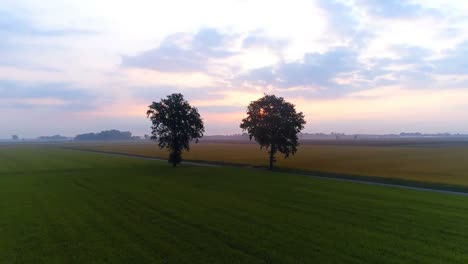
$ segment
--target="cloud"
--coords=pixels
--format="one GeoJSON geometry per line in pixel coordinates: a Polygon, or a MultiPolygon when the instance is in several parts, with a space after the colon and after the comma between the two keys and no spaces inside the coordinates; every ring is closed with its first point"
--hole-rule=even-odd
{"type": "Polygon", "coordinates": [[[363,67],[358,70],[358,75],[363,79],[367,81],[369,85],[367,87],[372,86],[376,86],[398,84],[407,87],[421,87],[423,83],[425,85],[431,84],[433,78],[429,75],[433,72],[433,65],[427,60],[431,53],[430,50],[414,46],[400,45],[395,45],[390,47],[390,51],[397,55],[396,57],[388,58],[372,58],[366,59],[367,67],[363,67]]]}
{"type": "Polygon", "coordinates": [[[190,88],[174,86],[160,86],[154,87],[142,86],[137,87],[132,88],[131,96],[138,100],[144,101],[148,104],[152,101],[156,101],[166,97],[166,95],[174,93],[182,93],[186,99],[190,101],[197,100],[213,100],[222,99],[220,95],[215,92],[220,89],[213,87],[190,87],[190,88]]]}
{"type": "Polygon", "coordinates": [[[333,0],[319,0],[318,4],[325,12],[327,16],[328,28],[331,34],[336,34],[334,33],[345,35],[354,35],[358,29],[359,20],[354,13],[352,6],[348,4],[341,1],[333,0]]]}
{"type": "Polygon", "coordinates": [[[434,89],[468,87],[468,65],[464,59],[464,54],[468,53],[468,47],[467,43],[462,44],[440,56],[434,58],[433,52],[429,49],[422,47],[407,45],[393,45],[388,50],[397,56],[393,57],[383,58],[378,57],[362,58],[360,48],[341,47],[330,50],[324,53],[307,53],[301,60],[289,62],[282,61],[276,65],[254,69],[245,74],[238,76],[236,80],[240,83],[245,82],[287,96],[298,94],[305,98],[335,98],[342,97],[355,92],[385,85],[398,85],[407,89],[434,89]],[[439,75],[450,75],[458,76],[450,80],[444,79],[439,75]]]}
{"type": "Polygon", "coordinates": [[[468,54],[468,41],[463,43],[462,43],[453,49],[449,50],[445,55],[445,56],[432,62],[435,68],[435,72],[442,74],[468,74],[468,62],[466,58],[466,54],[468,54]]]}
{"type": "Polygon", "coordinates": [[[403,18],[414,17],[419,16],[425,14],[430,14],[435,15],[438,13],[433,9],[429,9],[411,1],[391,0],[387,0],[383,1],[379,0],[357,0],[356,4],[363,6],[366,11],[370,14],[374,16],[382,17],[387,18],[403,18]]]}
{"type": "Polygon", "coordinates": [[[81,111],[89,110],[94,108],[91,95],[81,89],[71,88],[71,84],[59,83],[26,84],[13,81],[0,81],[0,94],[2,95],[0,99],[0,108],[6,108],[10,109],[19,108],[59,108],[64,110],[81,111]]]}
{"type": "Polygon", "coordinates": [[[215,29],[209,28],[205,28],[192,35],[185,33],[174,34],[164,39],[160,46],[154,49],[146,51],[135,56],[124,56],[122,59],[122,65],[125,67],[131,67],[151,69],[164,72],[184,72],[205,71],[209,62],[214,59],[220,59],[233,56],[236,53],[229,51],[229,42],[232,38],[232,35],[224,34],[215,29]]]}
{"type": "Polygon", "coordinates": [[[270,86],[278,88],[282,88],[286,91],[290,88],[294,92],[298,91],[297,87],[302,87],[301,93],[317,96],[317,88],[321,89],[322,93],[333,94],[338,93],[334,88],[340,89],[341,85],[336,80],[337,77],[348,74],[356,70],[359,66],[357,59],[357,54],[351,50],[344,48],[337,48],[322,54],[318,53],[306,53],[301,61],[285,62],[281,62],[273,66],[256,69],[238,77],[238,81],[243,82],[248,82],[257,85],[266,87],[270,86]]]}
{"type": "Polygon", "coordinates": [[[272,50],[276,52],[280,52],[289,45],[289,41],[286,39],[274,38],[270,36],[265,32],[261,30],[258,30],[251,32],[243,39],[242,44],[242,48],[246,49],[255,48],[266,48],[272,50]]]}
{"type": "MultiPolygon", "coordinates": [[[[29,0],[3,2],[0,8],[0,93],[2,110],[0,123],[12,121],[11,116],[27,117],[29,111],[35,113],[34,118],[40,119],[40,113],[71,126],[75,125],[65,117],[72,115],[93,128],[127,124],[147,129],[148,124],[144,114],[149,103],[173,92],[182,92],[189,101],[201,109],[212,134],[220,123],[227,132],[238,132],[237,120],[245,105],[266,93],[273,93],[299,104],[307,110],[311,120],[350,129],[356,120],[370,128],[381,114],[403,120],[410,111],[418,112],[414,119],[430,118],[437,109],[446,109],[438,98],[443,98],[448,105],[455,105],[455,98],[464,96],[463,89],[468,89],[468,68],[464,58],[468,51],[468,7],[463,1],[421,0],[402,1],[354,0],[281,1],[268,3],[268,11],[262,1],[177,1],[164,2],[152,1],[122,2],[82,0],[40,2],[29,0]]],[[[320,123],[310,122],[310,129],[321,130],[320,123]]],[[[466,111],[460,105],[457,111],[461,115],[466,111]]],[[[392,129],[396,122],[384,129],[392,129]]]]}
{"type": "Polygon", "coordinates": [[[0,35],[4,38],[8,35],[26,35],[30,36],[51,37],[57,37],[73,35],[92,35],[99,34],[99,32],[94,30],[79,28],[69,27],[65,27],[44,29],[37,26],[33,22],[23,18],[4,11],[0,10],[0,35]]]}
{"type": "Polygon", "coordinates": [[[377,80],[373,85],[381,85],[398,84],[401,86],[414,89],[433,89],[454,88],[462,86],[468,87],[468,64],[464,58],[465,55],[468,51],[468,42],[465,42],[447,51],[442,55],[437,55],[435,58],[432,51],[428,49],[414,46],[396,45],[390,49],[399,56],[395,58],[374,59],[369,61],[373,67],[366,72],[361,71],[367,79],[372,79],[381,76],[390,76],[391,78],[377,80]],[[444,75],[451,76],[451,78],[443,78],[444,75]]]}
{"type": "Polygon", "coordinates": [[[122,70],[121,74],[124,75],[126,81],[132,86],[150,86],[155,87],[166,86],[183,87],[188,88],[204,86],[214,86],[216,81],[213,77],[208,74],[204,72],[182,72],[174,71],[176,72],[160,71],[155,70],[140,68],[130,68],[122,70]]]}
{"type": "Polygon", "coordinates": [[[293,97],[288,98],[294,102],[299,110],[304,112],[309,121],[310,129],[317,131],[327,127],[329,131],[345,131],[349,133],[361,133],[365,131],[372,133],[395,133],[407,130],[445,131],[455,127],[460,128],[459,123],[461,119],[468,121],[466,115],[458,116],[459,111],[468,111],[468,106],[465,99],[468,94],[468,89],[425,90],[421,89],[404,89],[397,86],[383,86],[350,94],[345,97],[327,100],[318,100],[293,97]],[[331,127],[324,124],[333,124],[331,127]],[[361,125],[353,125],[354,122],[361,125]]]}

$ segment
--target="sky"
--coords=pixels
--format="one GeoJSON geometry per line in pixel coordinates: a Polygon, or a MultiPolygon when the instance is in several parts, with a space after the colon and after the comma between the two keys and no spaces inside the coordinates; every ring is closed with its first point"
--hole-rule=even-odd
{"type": "Polygon", "coordinates": [[[426,0],[422,1],[372,0],[273,1],[235,0],[216,1],[94,0],[0,0],[0,138],[8,138],[17,133],[21,138],[59,134],[67,136],[110,129],[128,130],[137,135],[150,134],[150,122],[145,113],[149,105],[172,93],[181,92],[191,104],[199,109],[205,124],[207,135],[242,133],[239,125],[249,103],[265,94],[275,94],[296,105],[296,110],[305,113],[307,124],[304,131],[310,133],[322,132],[367,133],[378,134],[408,132],[435,132],[468,133],[468,3],[464,0],[426,0]]]}

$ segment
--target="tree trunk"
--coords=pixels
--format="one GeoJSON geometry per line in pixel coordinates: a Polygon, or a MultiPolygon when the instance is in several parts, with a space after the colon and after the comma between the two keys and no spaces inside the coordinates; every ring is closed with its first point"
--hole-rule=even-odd
{"type": "Polygon", "coordinates": [[[271,147],[270,149],[269,166],[269,170],[273,170],[274,156],[276,151],[274,147],[271,147]]]}

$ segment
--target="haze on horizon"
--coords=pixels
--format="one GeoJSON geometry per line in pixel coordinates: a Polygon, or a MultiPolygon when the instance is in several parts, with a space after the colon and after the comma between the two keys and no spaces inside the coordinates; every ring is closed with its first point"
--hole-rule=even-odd
{"type": "Polygon", "coordinates": [[[207,134],[232,134],[241,132],[239,125],[248,103],[266,93],[284,97],[305,114],[307,122],[305,132],[385,133],[414,132],[435,133],[439,132],[468,133],[468,8],[466,1],[423,0],[418,1],[376,0],[310,1],[249,1],[245,0],[211,1],[165,1],[21,0],[1,0],[0,10],[0,138],[8,138],[15,133],[25,137],[56,134],[71,136],[82,133],[112,129],[129,130],[138,135],[149,133],[150,123],[145,114],[149,104],[173,92],[181,92],[200,112],[204,120],[207,134]]]}

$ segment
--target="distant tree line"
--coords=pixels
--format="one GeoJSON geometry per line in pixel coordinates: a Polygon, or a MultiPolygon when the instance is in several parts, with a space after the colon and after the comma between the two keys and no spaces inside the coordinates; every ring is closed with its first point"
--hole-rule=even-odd
{"type": "Polygon", "coordinates": [[[109,141],[110,140],[130,140],[138,138],[136,137],[132,137],[132,133],[128,131],[122,132],[118,130],[109,130],[105,131],[101,131],[100,133],[89,133],[77,135],[74,139],[74,140],[79,141],[88,141],[105,140],[109,141]]]}
{"type": "Polygon", "coordinates": [[[37,138],[37,140],[44,141],[63,141],[68,140],[68,138],[60,135],[54,135],[52,136],[41,136],[37,138]]]}

